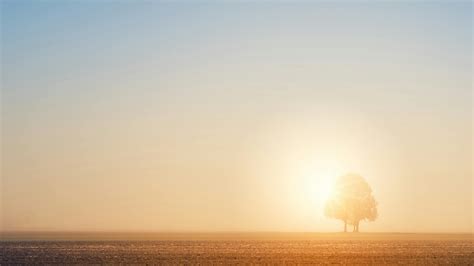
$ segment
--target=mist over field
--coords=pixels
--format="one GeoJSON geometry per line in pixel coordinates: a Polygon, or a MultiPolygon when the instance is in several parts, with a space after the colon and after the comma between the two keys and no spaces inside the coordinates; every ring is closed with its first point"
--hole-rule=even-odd
{"type": "Polygon", "coordinates": [[[8,264],[259,263],[270,264],[279,263],[410,264],[473,264],[474,205],[472,51],[472,1],[299,1],[227,1],[219,2],[171,1],[18,1],[0,0],[1,171],[0,194],[0,264],[8,264]]]}

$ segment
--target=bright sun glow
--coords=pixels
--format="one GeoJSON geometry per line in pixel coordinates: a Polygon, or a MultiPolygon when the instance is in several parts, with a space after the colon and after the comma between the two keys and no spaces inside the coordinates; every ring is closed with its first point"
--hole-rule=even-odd
{"type": "Polygon", "coordinates": [[[329,197],[332,191],[333,179],[333,177],[329,176],[321,176],[323,177],[319,178],[315,185],[316,194],[315,196],[320,202],[322,201],[326,201],[329,197]]]}
{"type": "Polygon", "coordinates": [[[304,182],[303,182],[305,194],[305,198],[315,207],[322,208],[327,200],[331,195],[335,178],[338,176],[338,171],[330,169],[320,169],[315,168],[309,169],[304,173],[304,182]]]}

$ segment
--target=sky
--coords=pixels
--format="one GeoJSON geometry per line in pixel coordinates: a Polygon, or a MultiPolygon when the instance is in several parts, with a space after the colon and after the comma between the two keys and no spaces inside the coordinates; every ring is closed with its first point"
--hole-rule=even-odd
{"type": "Polygon", "coordinates": [[[360,224],[360,230],[371,232],[472,232],[474,211],[472,105],[472,2],[306,2],[292,3],[276,1],[249,2],[70,1],[1,1],[1,134],[1,230],[146,231],[305,231],[332,232],[342,230],[342,222],[324,217],[325,198],[334,179],[348,172],[360,174],[368,181],[378,202],[379,218],[374,222],[360,224]]]}

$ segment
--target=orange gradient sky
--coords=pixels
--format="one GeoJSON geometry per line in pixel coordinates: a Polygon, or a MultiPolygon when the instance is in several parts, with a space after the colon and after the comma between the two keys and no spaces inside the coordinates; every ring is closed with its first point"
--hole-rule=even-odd
{"type": "Polygon", "coordinates": [[[468,232],[473,230],[472,87],[472,3],[297,3],[259,3],[196,4],[186,3],[77,1],[72,3],[26,1],[21,3],[2,1],[2,12],[2,145],[1,230],[269,231],[340,231],[341,222],[323,217],[323,204],[332,180],[345,172],[356,172],[367,179],[379,204],[379,217],[374,223],[361,223],[361,231],[468,232]]]}

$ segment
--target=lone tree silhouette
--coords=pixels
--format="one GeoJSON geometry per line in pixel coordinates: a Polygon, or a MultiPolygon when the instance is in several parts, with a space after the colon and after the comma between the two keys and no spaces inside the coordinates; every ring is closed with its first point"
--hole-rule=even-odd
{"type": "Polygon", "coordinates": [[[353,232],[359,232],[359,222],[362,220],[374,221],[377,217],[377,203],[372,194],[372,190],[364,178],[355,174],[347,174],[338,178],[335,183],[333,192],[328,200],[327,200],[324,212],[327,217],[342,220],[344,223],[344,232],[347,232],[347,224],[353,225],[353,232]]]}

